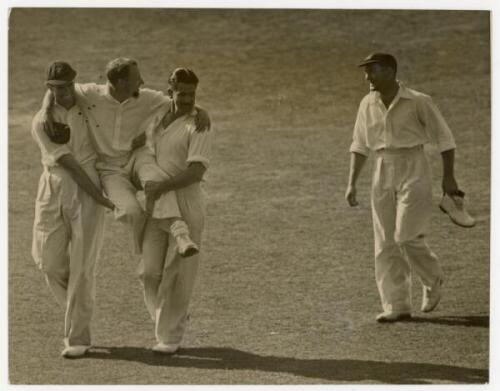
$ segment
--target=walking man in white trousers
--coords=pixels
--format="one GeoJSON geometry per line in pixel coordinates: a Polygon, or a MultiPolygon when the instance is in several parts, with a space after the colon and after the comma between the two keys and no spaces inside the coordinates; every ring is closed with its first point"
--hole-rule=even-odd
{"type": "Polygon", "coordinates": [[[353,140],[350,148],[351,156],[349,180],[345,196],[350,206],[356,206],[356,181],[369,153],[375,153],[371,200],[375,245],[375,275],[383,310],[376,318],[378,322],[393,322],[411,318],[410,269],[415,270],[423,286],[423,298],[421,310],[427,312],[434,310],[440,301],[443,273],[437,257],[431,250],[426,241],[432,208],[432,181],[430,169],[422,147],[427,143],[436,143],[441,154],[443,165],[443,175],[442,184],[443,192],[451,197],[460,193],[454,175],[454,156],[455,144],[453,135],[439,111],[429,96],[406,87],[396,79],[397,65],[396,59],[391,54],[377,53],[367,57],[360,65],[365,71],[366,78],[370,83],[370,92],[361,101],[353,133],[353,140]]]}
{"type": "Polygon", "coordinates": [[[89,138],[86,121],[76,97],[73,83],[76,73],[66,62],[55,62],[49,67],[46,85],[53,93],[55,102],[50,112],[58,126],[58,132],[52,141],[44,131],[44,112],[40,111],[32,121],[32,135],[41,150],[43,170],[39,183],[35,209],[32,255],[36,263],[43,272],[47,282],[57,301],[65,309],[64,348],[62,355],[67,358],[83,356],[91,345],[90,325],[95,297],[95,266],[101,248],[104,219],[104,206],[114,210],[114,205],[102,195],[99,179],[95,167],[96,155],[89,138]]]}
{"type": "MultiPolygon", "coordinates": [[[[195,121],[196,116],[195,97],[198,79],[194,72],[183,67],[175,70],[169,79],[169,94],[173,101],[173,112],[166,105],[163,111],[152,123],[152,128],[147,131],[157,167],[164,172],[163,178],[145,182],[145,195],[153,201],[159,199],[161,195],[170,191],[175,191],[179,208],[183,219],[187,224],[192,239],[201,251],[201,238],[204,225],[205,210],[202,190],[200,184],[209,165],[213,130],[197,131],[195,121]]],[[[144,289],[144,295],[146,306],[155,324],[155,335],[157,343],[152,350],[158,353],[173,354],[178,350],[184,334],[188,318],[188,307],[195,283],[199,262],[199,253],[183,259],[179,252],[167,219],[155,218],[154,215],[147,220],[143,245],[143,259],[140,265],[140,276],[144,289]]]]}

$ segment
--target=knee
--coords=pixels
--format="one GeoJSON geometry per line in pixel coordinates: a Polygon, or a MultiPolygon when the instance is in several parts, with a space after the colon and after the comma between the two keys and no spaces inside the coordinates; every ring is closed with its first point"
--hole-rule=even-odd
{"type": "Polygon", "coordinates": [[[120,214],[121,215],[125,215],[126,218],[131,220],[131,222],[144,217],[143,211],[141,207],[137,201],[136,202],[130,201],[123,205],[118,207],[120,214]]]}
{"type": "Polygon", "coordinates": [[[141,281],[145,284],[153,282],[157,282],[161,281],[162,277],[162,273],[161,269],[149,267],[144,267],[144,265],[142,265],[137,271],[138,276],[141,281]]]}
{"type": "Polygon", "coordinates": [[[162,277],[161,273],[156,272],[152,271],[144,271],[143,273],[139,274],[139,278],[143,286],[147,287],[156,286],[161,283],[162,277]]]}
{"type": "Polygon", "coordinates": [[[68,280],[69,276],[69,272],[67,269],[51,263],[46,262],[42,262],[41,267],[42,272],[43,272],[48,280],[55,281],[64,281],[68,280]]]}
{"type": "Polygon", "coordinates": [[[424,234],[420,234],[412,237],[403,237],[400,235],[396,234],[395,237],[395,241],[396,245],[402,248],[409,246],[412,246],[419,245],[425,241],[425,236],[424,234]]]}
{"type": "Polygon", "coordinates": [[[401,251],[399,243],[393,240],[388,240],[384,241],[380,241],[375,244],[375,259],[381,259],[390,258],[399,256],[401,251]]]}

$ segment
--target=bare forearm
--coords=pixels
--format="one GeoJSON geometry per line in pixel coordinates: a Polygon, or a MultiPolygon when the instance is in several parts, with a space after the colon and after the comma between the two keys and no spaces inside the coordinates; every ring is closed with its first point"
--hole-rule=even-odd
{"type": "Polygon", "coordinates": [[[77,184],[81,188],[98,203],[113,210],[113,204],[106,198],[102,194],[101,190],[95,185],[87,174],[76,161],[71,155],[63,155],[57,162],[68,171],[70,175],[77,184]]]}
{"type": "Polygon", "coordinates": [[[455,152],[454,148],[449,150],[441,152],[443,164],[443,177],[454,177],[454,168],[455,152]]]}
{"type": "Polygon", "coordinates": [[[169,179],[162,182],[161,189],[162,192],[166,192],[183,188],[193,184],[202,180],[203,175],[206,170],[204,166],[200,163],[193,163],[183,172],[169,179]]]}
{"type": "Polygon", "coordinates": [[[54,101],[54,96],[52,92],[48,89],[45,94],[42,103],[42,111],[44,111],[46,113],[50,113],[50,111],[53,105],[54,101]]]}
{"type": "Polygon", "coordinates": [[[455,150],[451,149],[441,153],[442,157],[443,165],[443,175],[442,184],[443,192],[451,196],[461,193],[454,175],[454,164],[455,150]]]}
{"type": "Polygon", "coordinates": [[[363,155],[352,151],[351,155],[350,164],[349,179],[349,183],[348,181],[349,186],[355,186],[356,183],[362,169],[366,161],[366,156],[363,155]]]}

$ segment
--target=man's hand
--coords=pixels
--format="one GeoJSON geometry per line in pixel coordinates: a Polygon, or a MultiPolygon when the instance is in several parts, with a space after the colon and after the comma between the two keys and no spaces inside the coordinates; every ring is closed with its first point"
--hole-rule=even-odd
{"type": "Polygon", "coordinates": [[[136,137],[132,140],[131,147],[132,151],[133,151],[144,146],[146,142],[146,136],[145,131],[138,136],[136,137]]]}
{"type": "Polygon", "coordinates": [[[196,132],[201,132],[210,130],[211,122],[210,124],[210,119],[208,114],[205,110],[198,107],[197,108],[197,114],[195,118],[196,130],[196,132]]]}
{"type": "Polygon", "coordinates": [[[450,195],[448,196],[456,195],[459,190],[458,187],[457,183],[453,175],[446,175],[444,176],[443,177],[442,184],[442,188],[444,193],[450,195]]]}
{"type": "Polygon", "coordinates": [[[110,199],[104,198],[103,202],[103,206],[111,210],[112,212],[115,208],[115,205],[109,200],[110,199]]]}
{"type": "Polygon", "coordinates": [[[345,198],[350,206],[353,207],[358,205],[358,203],[356,197],[356,190],[355,186],[351,185],[349,185],[346,190],[345,197],[345,198]]]}
{"type": "Polygon", "coordinates": [[[162,184],[163,186],[162,182],[148,181],[144,184],[144,190],[146,198],[149,202],[153,202],[157,200],[160,196],[164,190],[162,184]]]}

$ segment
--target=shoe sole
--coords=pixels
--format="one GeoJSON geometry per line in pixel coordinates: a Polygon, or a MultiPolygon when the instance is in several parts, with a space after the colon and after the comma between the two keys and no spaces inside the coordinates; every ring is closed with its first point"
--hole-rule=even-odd
{"type": "Polygon", "coordinates": [[[400,315],[396,318],[392,319],[384,318],[383,317],[375,320],[379,323],[392,323],[404,321],[408,321],[412,319],[412,315],[410,314],[404,314],[400,315]]]}
{"type": "Polygon", "coordinates": [[[185,258],[190,257],[199,253],[199,250],[193,247],[189,247],[184,253],[180,254],[181,256],[181,257],[185,258]]]}
{"type": "Polygon", "coordinates": [[[78,359],[83,357],[87,354],[86,352],[80,355],[66,355],[62,354],[62,357],[66,359],[78,359]]]}
{"type": "Polygon", "coordinates": [[[421,309],[422,312],[427,313],[432,312],[438,305],[441,299],[441,297],[436,303],[435,305],[427,309],[421,309]]]}
{"type": "Polygon", "coordinates": [[[154,354],[167,356],[172,355],[176,355],[174,354],[178,353],[178,349],[172,352],[169,351],[169,352],[158,350],[154,350],[154,349],[152,350],[154,354]]]}
{"type": "Polygon", "coordinates": [[[461,227],[466,228],[471,228],[475,226],[477,224],[475,223],[471,225],[465,225],[460,223],[453,218],[440,204],[439,206],[440,210],[448,216],[453,223],[461,227]]]}
{"type": "Polygon", "coordinates": [[[83,353],[79,354],[73,354],[61,353],[61,355],[63,358],[70,359],[75,359],[80,358],[84,356],[89,352],[87,351],[91,348],[87,348],[83,353]]]}

